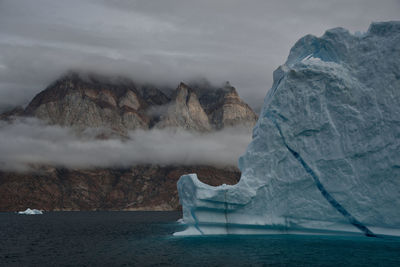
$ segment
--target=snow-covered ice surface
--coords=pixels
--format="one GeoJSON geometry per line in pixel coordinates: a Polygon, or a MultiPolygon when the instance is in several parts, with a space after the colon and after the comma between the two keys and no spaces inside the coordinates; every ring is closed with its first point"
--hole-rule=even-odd
{"type": "Polygon", "coordinates": [[[320,38],[308,35],[299,40],[291,50],[287,61],[274,72],[274,84],[267,94],[258,122],[253,131],[253,139],[244,155],[238,160],[242,175],[239,183],[233,186],[213,187],[200,182],[195,174],[183,175],[178,182],[180,201],[183,207],[183,220],[189,227],[176,235],[229,234],[308,233],[328,234],[341,233],[373,235],[400,235],[400,22],[372,23],[368,32],[362,35],[353,35],[343,28],[330,29],[320,38]]]}
{"type": "Polygon", "coordinates": [[[40,210],[27,208],[25,211],[19,211],[18,214],[23,215],[40,215],[44,213],[40,210]]]}

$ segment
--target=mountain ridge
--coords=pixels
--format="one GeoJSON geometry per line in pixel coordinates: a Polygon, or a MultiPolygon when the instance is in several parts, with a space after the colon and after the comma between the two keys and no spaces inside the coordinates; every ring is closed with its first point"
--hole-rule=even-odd
{"type": "MultiPolygon", "coordinates": [[[[244,127],[250,130],[257,120],[257,115],[239,96],[235,88],[228,83],[218,89],[205,82],[193,85],[181,82],[176,89],[161,89],[149,84],[139,85],[128,79],[119,77],[114,78],[92,75],[84,75],[74,72],[70,72],[53,82],[44,90],[37,94],[25,108],[16,108],[0,115],[0,119],[12,122],[15,117],[34,117],[53,125],[72,128],[78,133],[88,128],[106,128],[106,132],[96,135],[99,139],[120,138],[130,138],[129,131],[173,128],[205,134],[221,130],[227,127],[244,127]]],[[[196,172],[203,173],[207,183],[215,185],[237,183],[241,174],[236,166],[179,165],[147,165],[141,164],[132,166],[80,169],[49,165],[37,166],[32,165],[29,172],[17,172],[0,170],[0,211],[18,211],[27,207],[48,210],[179,210],[176,182],[182,174],[196,172]]]]}
{"type": "Polygon", "coordinates": [[[49,85],[46,89],[37,94],[22,112],[18,109],[13,112],[3,113],[1,117],[6,118],[13,115],[33,116],[53,124],[74,127],[81,130],[88,127],[96,128],[101,127],[110,128],[114,133],[125,136],[129,130],[174,127],[204,132],[219,130],[227,126],[244,125],[250,128],[256,123],[257,115],[239,96],[235,88],[228,83],[219,89],[203,82],[203,87],[196,85],[192,89],[189,84],[181,82],[177,88],[169,92],[171,96],[156,87],[151,85],[137,85],[131,80],[124,78],[115,78],[115,79],[92,76],[83,77],[78,73],[70,72],[49,85]],[[165,114],[159,114],[155,116],[148,111],[154,108],[161,108],[167,106],[165,114]]]}

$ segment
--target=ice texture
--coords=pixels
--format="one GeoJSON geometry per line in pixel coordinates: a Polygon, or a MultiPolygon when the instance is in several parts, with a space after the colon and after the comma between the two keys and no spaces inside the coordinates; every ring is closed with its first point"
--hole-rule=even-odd
{"type": "Polygon", "coordinates": [[[178,182],[179,197],[183,208],[183,219],[189,228],[174,235],[230,234],[307,233],[331,234],[338,233],[363,234],[368,236],[383,235],[400,235],[400,22],[371,23],[367,33],[354,35],[342,28],[329,29],[322,37],[308,35],[300,39],[291,50],[286,62],[273,73],[274,82],[265,99],[259,119],[253,131],[253,139],[246,152],[238,161],[242,174],[238,185],[213,187],[200,182],[195,174],[183,175],[178,182]]]}
{"type": "Polygon", "coordinates": [[[18,214],[23,215],[40,215],[44,213],[40,210],[27,208],[25,211],[19,211],[18,214]]]}

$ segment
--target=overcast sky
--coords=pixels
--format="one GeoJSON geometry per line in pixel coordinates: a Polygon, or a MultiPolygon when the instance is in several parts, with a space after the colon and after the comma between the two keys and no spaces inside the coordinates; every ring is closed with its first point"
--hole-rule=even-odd
{"type": "Polygon", "coordinates": [[[100,72],[104,74],[122,74],[137,80],[156,83],[167,83],[174,86],[182,80],[186,81],[196,77],[205,77],[217,84],[227,80],[239,90],[239,94],[254,107],[260,107],[267,90],[272,86],[272,72],[285,61],[291,47],[299,38],[309,33],[319,36],[327,29],[339,26],[347,28],[351,31],[366,31],[371,21],[400,20],[400,0],[343,0],[337,1],[305,0],[247,1],[223,0],[182,1],[82,0],[0,0],[0,110],[4,110],[7,106],[26,103],[50,82],[69,69],[79,69],[100,72]]]}

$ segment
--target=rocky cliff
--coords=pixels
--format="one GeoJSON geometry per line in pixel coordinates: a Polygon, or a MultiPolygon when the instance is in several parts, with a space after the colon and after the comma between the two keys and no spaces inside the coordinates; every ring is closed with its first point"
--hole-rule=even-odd
{"type": "Polygon", "coordinates": [[[235,168],[218,168],[210,166],[169,166],[141,165],[129,168],[123,168],[93,169],[89,170],[57,168],[48,166],[42,166],[33,173],[0,172],[0,211],[10,211],[25,210],[27,207],[48,210],[179,210],[179,201],[176,186],[176,182],[182,174],[196,172],[203,181],[211,185],[234,184],[239,180],[240,172],[235,168]]]}
{"type": "MultiPolygon", "coordinates": [[[[75,129],[78,134],[88,128],[104,129],[104,134],[99,134],[97,138],[129,138],[129,131],[140,129],[164,128],[168,127],[179,128],[189,131],[207,133],[229,126],[243,126],[252,129],[258,117],[252,110],[238,95],[235,88],[228,83],[220,88],[215,88],[209,84],[190,84],[180,83],[176,89],[160,89],[155,86],[138,84],[126,78],[112,78],[95,75],[87,75],[71,72],[52,83],[46,89],[35,96],[25,109],[17,108],[1,115],[0,119],[12,121],[14,116],[36,117],[51,124],[75,129]]],[[[49,166],[33,167],[32,173],[22,173],[0,170],[0,211],[12,211],[25,209],[26,207],[49,210],[175,210],[179,208],[176,184],[178,178],[185,173],[199,173],[207,178],[203,181],[211,185],[235,184],[241,175],[237,167],[205,166],[172,166],[140,165],[122,168],[78,169],[68,169],[57,166],[49,166]]]]}
{"type": "Polygon", "coordinates": [[[160,121],[156,125],[156,127],[164,128],[165,127],[178,127],[190,130],[201,131],[209,131],[213,128],[208,117],[199,101],[198,97],[194,91],[184,83],[180,83],[180,84],[174,93],[172,98],[173,102],[169,106],[165,114],[160,115],[160,121]]]}
{"type": "Polygon", "coordinates": [[[244,124],[252,128],[258,117],[253,111],[238,95],[235,88],[228,84],[222,88],[214,88],[207,84],[203,87],[197,86],[195,90],[185,83],[181,83],[175,90],[169,90],[165,93],[156,87],[148,85],[138,85],[126,78],[113,79],[94,75],[84,75],[72,72],[64,76],[53,83],[45,90],[35,96],[23,112],[24,116],[33,116],[58,125],[73,127],[79,130],[87,128],[107,128],[120,135],[125,135],[129,130],[140,129],[175,127],[196,131],[209,131],[221,129],[226,126],[234,126],[244,124]]]}
{"type": "Polygon", "coordinates": [[[56,81],[43,91],[34,97],[25,110],[24,115],[29,116],[33,116],[47,121],[52,124],[73,127],[81,130],[89,127],[96,128],[104,127],[120,134],[126,134],[127,131],[140,128],[145,129],[149,129],[150,118],[146,115],[145,111],[154,98],[157,98],[157,103],[164,104],[168,102],[169,98],[160,91],[154,91],[158,95],[144,96],[136,87],[134,83],[126,79],[120,80],[108,80],[93,76],[82,77],[76,73],[71,73],[56,81]]]}

